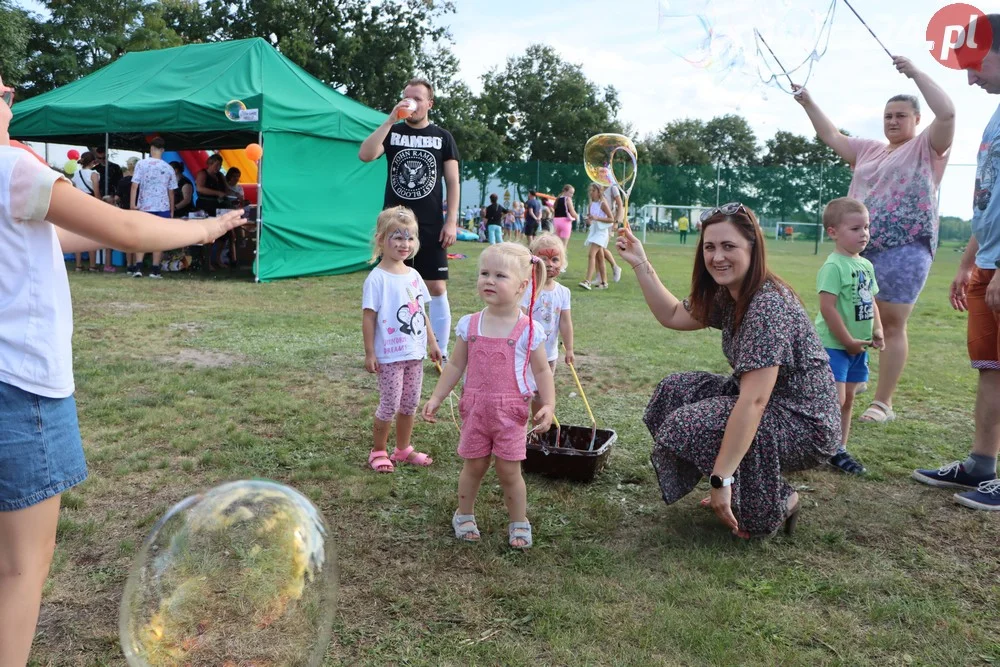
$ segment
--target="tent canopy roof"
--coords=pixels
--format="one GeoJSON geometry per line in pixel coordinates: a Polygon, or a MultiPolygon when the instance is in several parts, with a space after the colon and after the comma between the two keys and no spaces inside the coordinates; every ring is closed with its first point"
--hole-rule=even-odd
{"type": "Polygon", "coordinates": [[[235,41],[189,45],[167,49],[130,53],[85,78],[14,105],[10,134],[17,139],[85,145],[103,145],[105,133],[109,133],[112,147],[146,151],[148,134],[163,136],[170,149],[240,148],[257,139],[259,132],[279,131],[356,142],[362,141],[385,120],[385,114],[373,110],[337,92],[289,60],[260,37],[235,41]],[[232,121],[224,112],[230,100],[241,100],[248,110],[258,109],[258,120],[232,121]]]}

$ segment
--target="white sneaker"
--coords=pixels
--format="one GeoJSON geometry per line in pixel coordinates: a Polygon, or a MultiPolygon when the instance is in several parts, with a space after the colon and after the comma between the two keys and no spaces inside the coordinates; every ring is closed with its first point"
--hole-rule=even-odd
{"type": "Polygon", "coordinates": [[[143,277],[143,275],[141,271],[136,271],[132,274],[132,277],[139,278],[143,277]]]}
{"type": "Polygon", "coordinates": [[[580,282],[578,285],[584,289],[588,291],[592,289],[592,286],[590,282],[585,280],[585,281],[580,282]]]}
{"type": "Polygon", "coordinates": [[[613,281],[617,283],[621,280],[622,271],[621,267],[618,265],[613,266],[613,281]]]}
{"type": "MultiPolygon", "coordinates": [[[[155,279],[162,279],[162,275],[160,274],[152,274],[152,273],[148,275],[148,278],[155,279]]],[[[141,273],[140,276],[141,278],[141,273]]]]}

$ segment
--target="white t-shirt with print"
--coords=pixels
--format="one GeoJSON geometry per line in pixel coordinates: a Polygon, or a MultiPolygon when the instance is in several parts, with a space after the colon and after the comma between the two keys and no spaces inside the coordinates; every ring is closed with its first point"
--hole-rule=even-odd
{"type": "MultiPolygon", "coordinates": [[[[534,350],[544,343],[545,339],[544,327],[537,320],[531,328],[526,326],[515,346],[515,367],[518,387],[522,394],[537,393],[537,386],[529,361],[527,367],[527,385],[525,385],[524,375],[521,371],[524,367],[528,358],[529,332],[533,333],[530,345],[530,350],[534,350]]],[[[461,317],[456,327],[456,336],[467,342],[469,337],[469,331],[472,314],[461,317]]],[[[482,336],[481,326],[484,310],[480,314],[480,330],[475,334],[482,336]]]]}
{"type": "MultiPolygon", "coordinates": [[[[568,288],[558,283],[554,283],[554,287],[551,291],[543,289],[538,292],[533,310],[530,316],[544,327],[546,335],[545,343],[548,361],[556,361],[559,356],[558,345],[561,311],[570,310],[571,293],[568,288]]],[[[522,299],[521,306],[526,310],[530,305],[530,294],[526,291],[522,299]]]]}
{"type": "Polygon", "coordinates": [[[427,334],[428,320],[425,307],[430,299],[428,289],[417,271],[411,268],[405,274],[392,274],[376,266],[364,282],[361,308],[376,311],[375,344],[375,354],[379,363],[391,363],[400,361],[425,359],[427,352],[427,334]]]}
{"type": "Polygon", "coordinates": [[[66,398],[74,393],[71,344],[73,324],[69,285],[62,251],[53,225],[44,219],[49,208],[53,186],[62,176],[22,149],[0,145],[0,247],[3,251],[0,255],[0,381],[37,395],[50,398],[66,398]]]}
{"type": "Polygon", "coordinates": [[[174,191],[178,186],[175,172],[167,162],[158,158],[145,158],[136,164],[131,182],[140,186],[137,196],[136,209],[147,212],[170,212],[170,202],[174,191]]]}

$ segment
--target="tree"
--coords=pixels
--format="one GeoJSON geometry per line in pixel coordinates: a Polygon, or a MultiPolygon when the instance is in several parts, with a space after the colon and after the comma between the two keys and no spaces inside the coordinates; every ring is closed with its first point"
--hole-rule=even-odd
{"type": "Polygon", "coordinates": [[[566,62],[550,47],[533,43],[522,56],[509,58],[503,69],[495,68],[482,75],[483,87],[478,106],[484,124],[502,142],[493,146],[491,155],[484,154],[482,158],[502,163],[499,172],[501,180],[518,184],[518,196],[523,199],[533,182],[540,190],[557,191],[567,182],[574,183],[579,191],[587,183],[577,167],[570,174],[563,164],[580,165],[586,137],[602,132],[621,131],[622,125],[616,118],[620,105],[614,86],[601,87],[587,79],[579,65],[566,62]],[[507,120],[512,114],[518,120],[513,125],[507,120]],[[533,170],[525,161],[536,163],[533,170]]]}
{"type": "Polygon", "coordinates": [[[31,24],[29,16],[24,10],[14,6],[7,0],[0,0],[0,62],[3,70],[0,74],[11,84],[20,84],[24,75],[31,24]]]}
{"type": "Polygon", "coordinates": [[[756,171],[756,179],[758,202],[761,214],[769,213],[781,221],[806,220],[804,204],[807,200],[805,193],[810,180],[819,178],[819,169],[817,165],[810,164],[812,156],[813,146],[810,140],[803,136],[784,131],[778,131],[773,137],[765,142],[766,153],[762,156],[761,165],[756,171]]]}
{"type": "Polygon", "coordinates": [[[450,39],[447,29],[436,24],[439,19],[454,10],[454,3],[431,0],[227,0],[164,0],[164,14],[185,41],[217,41],[260,36],[305,70],[354,99],[377,109],[389,110],[397,102],[406,82],[419,70],[433,74],[427,54],[441,54],[435,47],[450,39]]]}

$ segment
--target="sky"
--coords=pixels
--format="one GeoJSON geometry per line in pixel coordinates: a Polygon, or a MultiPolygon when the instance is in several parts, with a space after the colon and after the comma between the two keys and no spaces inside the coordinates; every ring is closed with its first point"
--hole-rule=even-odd
{"type": "MultiPolygon", "coordinates": [[[[619,90],[621,119],[632,124],[640,136],[659,131],[669,121],[690,117],[706,119],[729,112],[745,116],[762,143],[780,129],[812,137],[814,132],[802,108],[789,95],[774,88],[765,89],[766,98],[751,91],[753,80],[736,75],[720,81],[714,73],[694,67],[673,53],[668,44],[678,44],[670,23],[658,28],[659,0],[580,0],[570,3],[563,0],[458,0],[456,13],[448,16],[456,54],[461,62],[460,76],[477,92],[483,87],[481,77],[492,68],[502,69],[508,58],[522,55],[531,43],[543,43],[555,49],[564,60],[580,65],[587,78],[600,86],[613,85],[619,90]]],[[[968,85],[965,72],[948,69],[933,59],[927,46],[926,29],[931,16],[946,3],[923,0],[909,0],[905,5],[877,0],[852,0],[852,5],[892,53],[909,57],[949,94],[957,109],[957,130],[949,164],[941,186],[941,214],[970,218],[976,154],[984,127],[1000,103],[1000,99],[968,85]]],[[[807,85],[814,100],[837,126],[857,136],[884,140],[881,115],[886,99],[898,93],[920,94],[913,82],[897,72],[887,54],[852,13],[840,1],[835,14],[828,49],[813,69],[807,85]]],[[[695,0],[694,4],[708,5],[724,16],[720,21],[767,27],[779,37],[767,40],[780,56],[783,47],[781,26],[797,5],[826,6],[825,0],[695,0]],[[744,8],[745,14],[733,17],[732,9],[744,8]]],[[[933,116],[925,106],[919,130],[929,124],[933,116]]],[[[983,11],[997,10],[981,4],[983,11]]]]}
{"type": "MultiPolygon", "coordinates": [[[[814,132],[802,108],[789,95],[774,88],[753,92],[753,79],[744,75],[722,76],[688,64],[670,49],[685,51],[674,24],[658,22],[660,0],[504,0],[456,0],[457,12],[446,16],[460,65],[459,75],[476,93],[482,89],[482,76],[492,68],[502,69],[508,58],[522,55],[531,43],[542,43],[554,48],[565,61],[580,65],[586,77],[600,86],[613,85],[619,90],[620,116],[642,136],[656,132],[672,120],[738,113],[746,118],[762,143],[780,129],[812,137],[814,132]]],[[[1000,102],[977,87],[969,87],[965,72],[947,69],[932,58],[927,46],[926,29],[931,16],[946,3],[928,0],[906,0],[904,18],[900,18],[904,5],[877,0],[851,0],[854,7],[892,53],[908,56],[949,94],[957,109],[957,129],[950,160],[941,185],[941,214],[970,218],[976,155],[983,129],[1000,102]]],[[[826,53],[815,64],[807,84],[813,98],[835,124],[856,136],[883,140],[881,115],[886,99],[898,93],[920,94],[913,82],[897,72],[887,55],[847,7],[839,0],[826,53]]],[[[806,40],[790,37],[803,7],[825,8],[830,0],[663,0],[669,2],[702,6],[719,16],[718,27],[739,25],[742,32],[758,26],[778,54],[799,52],[806,40]]],[[[933,119],[926,107],[918,131],[933,119]]],[[[37,10],[39,6],[31,0],[20,0],[19,4],[37,10]]],[[[53,158],[67,147],[50,146],[53,158]]],[[[998,10],[984,3],[983,11],[998,10]]]]}

